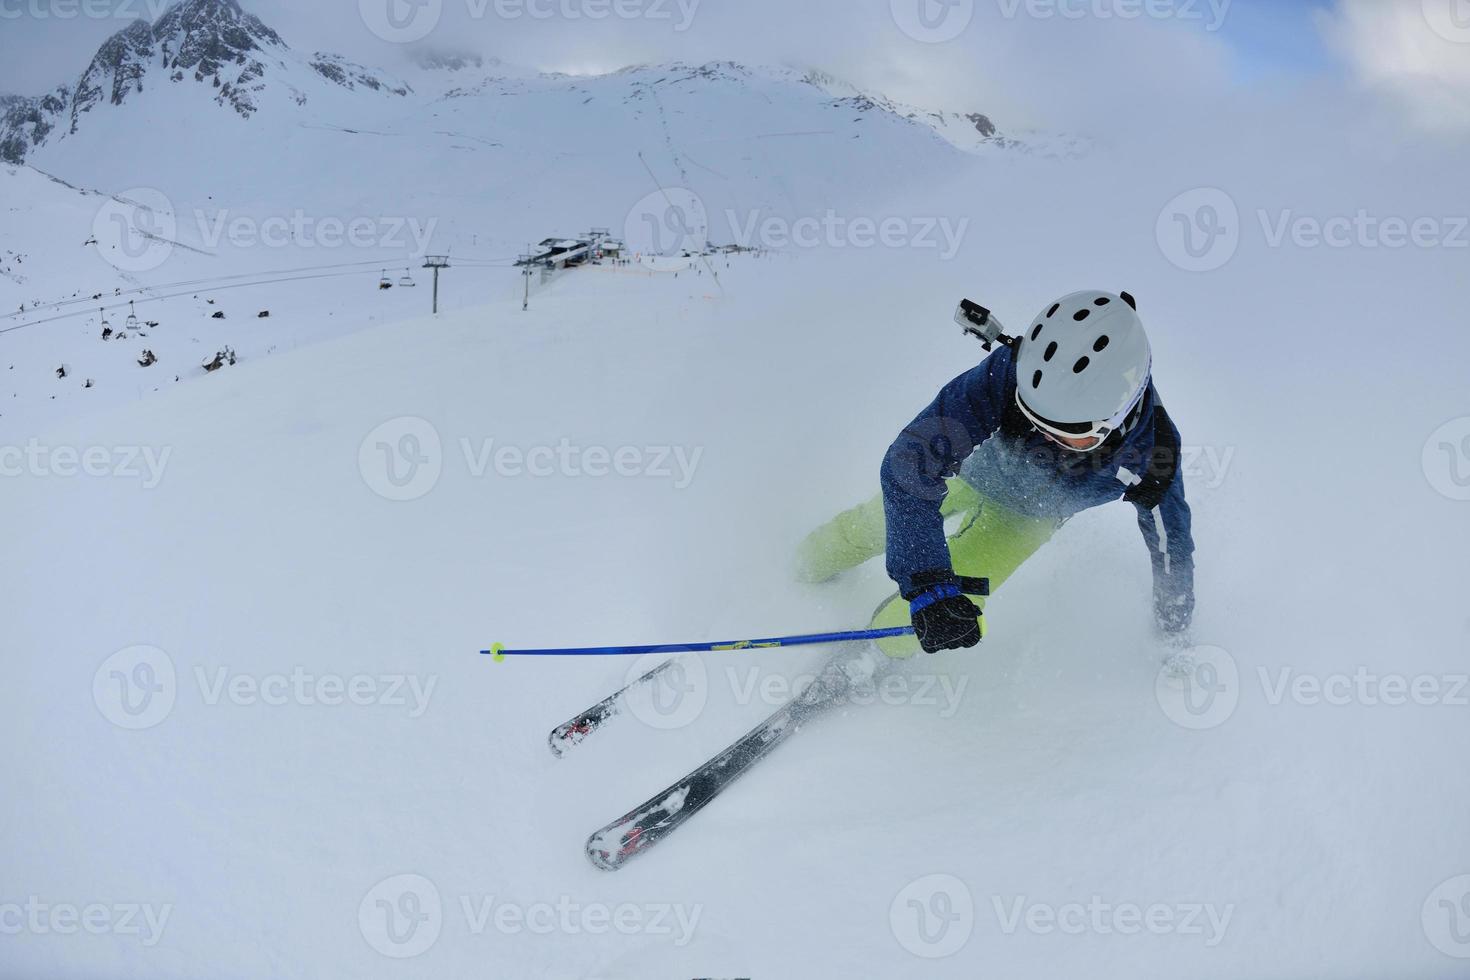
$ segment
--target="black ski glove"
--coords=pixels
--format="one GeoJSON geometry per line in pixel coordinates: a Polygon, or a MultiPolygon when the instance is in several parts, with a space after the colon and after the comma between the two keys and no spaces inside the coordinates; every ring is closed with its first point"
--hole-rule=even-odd
{"type": "Polygon", "coordinates": [[[912,620],[918,640],[925,651],[932,654],[944,650],[975,647],[981,640],[980,611],[960,590],[959,584],[950,576],[917,592],[904,595],[910,602],[912,620]]]}

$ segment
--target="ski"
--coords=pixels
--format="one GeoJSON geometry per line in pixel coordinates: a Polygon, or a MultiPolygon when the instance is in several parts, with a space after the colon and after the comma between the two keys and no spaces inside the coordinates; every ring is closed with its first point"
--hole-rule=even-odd
{"type": "Polygon", "coordinates": [[[615,871],[671,834],[772,751],[799,731],[805,723],[834,707],[845,704],[847,692],[855,685],[870,683],[881,654],[872,649],[856,656],[839,656],[830,661],[820,674],[796,697],[719,754],[621,818],[592,834],[585,845],[588,859],[601,870],[615,871]]]}
{"type": "Polygon", "coordinates": [[[596,732],[610,720],[621,713],[626,695],[633,690],[658,680],[676,661],[670,658],[614,693],[551,731],[548,740],[552,753],[560,758],[596,732]]]}

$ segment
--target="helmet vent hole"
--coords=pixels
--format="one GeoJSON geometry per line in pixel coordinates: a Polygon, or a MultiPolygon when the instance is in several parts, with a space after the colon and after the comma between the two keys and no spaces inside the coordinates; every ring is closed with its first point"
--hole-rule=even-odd
{"type": "Polygon", "coordinates": [[[1107,297],[1100,297],[1094,301],[1096,306],[1102,307],[1110,304],[1111,300],[1107,297]]]}
{"type": "Polygon", "coordinates": [[[1031,334],[1031,340],[1034,342],[1039,336],[1043,328],[1043,324],[1037,324],[1031,334]]]}
{"type": "Polygon", "coordinates": [[[1043,376],[1043,372],[1041,370],[1037,370],[1034,374],[1032,384],[1034,389],[1039,388],[1043,376]]]}
{"type": "Polygon", "coordinates": [[[1073,369],[1074,373],[1079,374],[1086,370],[1090,364],[1090,360],[1088,357],[1084,356],[1077,361],[1073,369]]]}
{"type": "Polygon", "coordinates": [[[1058,349],[1058,343],[1054,340],[1048,347],[1044,355],[1044,361],[1049,362],[1055,355],[1058,349]]]}
{"type": "Polygon", "coordinates": [[[1102,335],[1097,340],[1093,346],[1093,350],[1100,353],[1106,349],[1110,343],[1110,338],[1106,335],[1102,335]]]}
{"type": "Polygon", "coordinates": [[[1060,303],[1055,303],[1050,309],[1046,315],[1048,319],[1056,313],[1060,306],[1060,303]]]}
{"type": "Polygon", "coordinates": [[[1087,309],[1081,309],[1074,314],[1073,319],[1079,322],[1085,321],[1091,315],[1091,310],[1087,309]]]}

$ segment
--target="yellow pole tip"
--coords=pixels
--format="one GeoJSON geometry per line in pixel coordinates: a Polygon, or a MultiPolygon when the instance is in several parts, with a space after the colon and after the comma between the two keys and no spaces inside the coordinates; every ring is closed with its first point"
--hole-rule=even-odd
{"type": "Polygon", "coordinates": [[[504,652],[505,648],[504,644],[497,643],[493,645],[490,651],[493,661],[497,663],[503,663],[506,659],[504,652]]]}

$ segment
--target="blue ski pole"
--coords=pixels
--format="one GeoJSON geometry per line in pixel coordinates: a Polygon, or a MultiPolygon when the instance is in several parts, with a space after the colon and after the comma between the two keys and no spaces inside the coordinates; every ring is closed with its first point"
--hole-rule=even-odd
{"type": "Polygon", "coordinates": [[[509,656],[530,657],[560,657],[629,656],[657,653],[724,652],[870,640],[913,634],[913,626],[813,634],[745,640],[632,646],[620,646],[550,649],[507,649],[502,643],[480,652],[500,662],[509,656]]]}
{"type": "MultiPolygon", "coordinates": [[[[507,656],[529,657],[569,657],[632,656],[656,653],[722,652],[789,647],[830,643],[843,643],[882,639],[914,634],[913,626],[820,633],[744,640],[632,646],[616,646],[546,649],[509,649],[503,644],[497,644],[480,653],[502,663],[507,656]]],[[[984,596],[989,594],[989,580],[961,577],[961,589],[969,595],[984,596]]]]}

